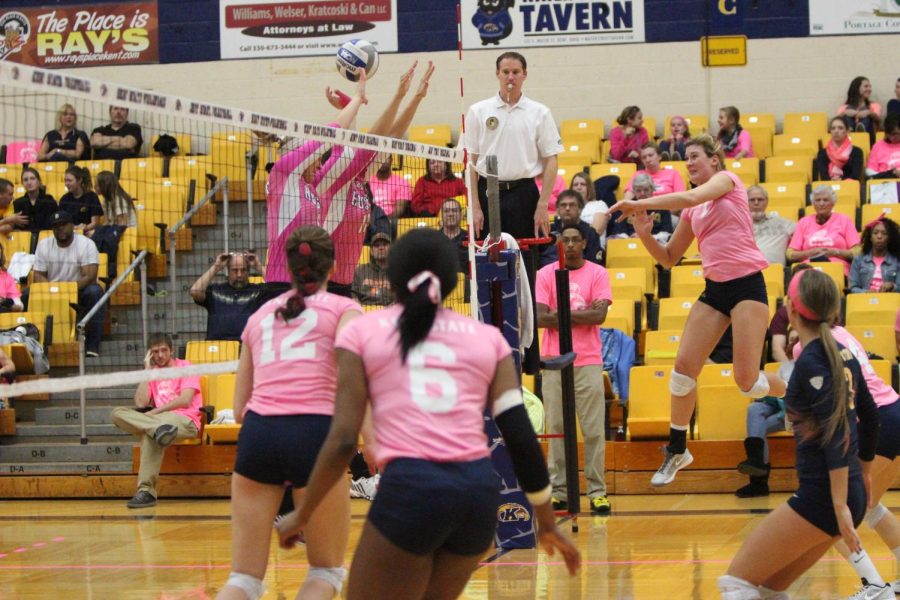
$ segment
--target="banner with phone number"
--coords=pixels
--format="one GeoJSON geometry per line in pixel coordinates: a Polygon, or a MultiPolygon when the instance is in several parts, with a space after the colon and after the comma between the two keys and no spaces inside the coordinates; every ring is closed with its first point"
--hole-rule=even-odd
{"type": "Polygon", "coordinates": [[[158,8],[156,0],[89,5],[7,9],[0,6],[0,59],[45,68],[66,68],[159,62],[158,33],[158,8]]]}

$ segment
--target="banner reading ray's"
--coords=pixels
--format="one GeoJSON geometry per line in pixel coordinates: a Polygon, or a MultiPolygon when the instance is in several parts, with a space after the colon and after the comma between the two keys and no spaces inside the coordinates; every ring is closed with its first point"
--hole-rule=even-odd
{"type": "Polygon", "coordinates": [[[107,4],[10,9],[4,9],[5,2],[0,2],[0,59],[46,68],[66,68],[158,62],[158,12],[156,0],[107,4]]]}

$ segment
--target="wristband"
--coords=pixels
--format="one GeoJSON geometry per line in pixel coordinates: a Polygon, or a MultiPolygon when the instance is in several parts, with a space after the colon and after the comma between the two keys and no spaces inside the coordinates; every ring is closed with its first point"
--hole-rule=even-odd
{"type": "Polygon", "coordinates": [[[351,102],[351,97],[339,90],[335,90],[334,93],[338,98],[340,102],[341,108],[345,107],[351,102]]]}

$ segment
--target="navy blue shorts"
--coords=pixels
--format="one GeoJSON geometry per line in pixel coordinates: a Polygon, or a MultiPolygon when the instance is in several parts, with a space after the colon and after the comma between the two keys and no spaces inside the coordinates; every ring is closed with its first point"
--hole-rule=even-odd
{"type": "MultiPolygon", "coordinates": [[[[832,537],[841,535],[839,529],[834,511],[829,482],[820,483],[801,482],[798,490],[788,500],[788,505],[803,518],[832,537]]],[[[864,484],[861,475],[850,476],[848,484],[848,496],[847,503],[852,515],[854,527],[858,527],[864,518],[867,508],[866,504],[867,500],[864,484]]]]}
{"type": "Polygon", "coordinates": [[[723,282],[715,282],[706,278],[706,286],[698,300],[708,305],[725,315],[730,317],[732,309],[740,302],[748,300],[756,301],[768,306],[768,297],[764,277],[760,271],[747,276],[723,282]]]}
{"type": "Polygon", "coordinates": [[[876,450],[876,454],[893,461],[900,453],[900,401],[896,401],[891,404],[879,407],[878,412],[880,424],[878,444],[876,450]]]}
{"type": "Polygon", "coordinates": [[[329,431],[332,417],[324,415],[300,415],[266,416],[247,411],[239,435],[235,468],[236,473],[260,483],[282,485],[288,481],[296,488],[305,488],[319,452],[329,431]]]}
{"type": "Polygon", "coordinates": [[[403,550],[421,556],[432,554],[440,549],[459,555],[468,556],[481,554],[490,546],[496,529],[500,485],[489,458],[469,462],[437,463],[419,459],[402,458],[391,461],[382,473],[377,494],[368,514],[368,519],[389,541],[403,550]]]}

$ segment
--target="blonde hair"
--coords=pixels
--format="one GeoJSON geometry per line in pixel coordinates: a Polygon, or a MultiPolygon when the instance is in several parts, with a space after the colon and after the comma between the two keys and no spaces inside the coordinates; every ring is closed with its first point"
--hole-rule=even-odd
{"type": "Polygon", "coordinates": [[[717,171],[725,170],[725,155],[721,146],[712,136],[707,133],[703,133],[685,143],[685,149],[692,146],[697,146],[701,148],[706,156],[710,158],[714,157],[718,158],[718,166],[717,171]]]}
{"type": "Polygon", "coordinates": [[[583,199],[584,203],[596,200],[594,184],[587,172],[581,171],[574,174],[571,178],[569,188],[572,189],[576,178],[580,178],[584,180],[587,188],[587,192],[583,199]]]}
{"type": "Polygon", "coordinates": [[[75,128],[77,124],[77,113],[73,105],[66,103],[61,106],[58,110],[56,114],[56,121],[57,129],[60,129],[62,126],[62,118],[64,114],[67,110],[71,110],[74,113],[76,113],[76,120],[73,124],[73,128],[75,128]]]}

